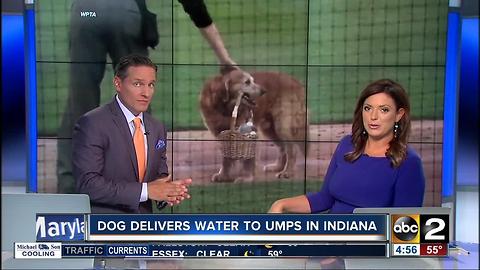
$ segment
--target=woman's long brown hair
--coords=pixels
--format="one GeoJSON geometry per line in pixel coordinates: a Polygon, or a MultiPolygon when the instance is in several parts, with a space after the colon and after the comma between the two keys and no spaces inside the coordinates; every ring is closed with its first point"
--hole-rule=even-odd
{"type": "Polygon", "coordinates": [[[405,113],[398,123],[399,127],[394,137],[389,143],[389,147],[387,150],[386,155],[391,161],[393,167],[398,167],[405,160],[406,156],[407,143],[411,128],[410,111],[410,106],[407,94],[403,87],[399,84],[389,79],[382,79],[371,83],[361,93],[356,105],[352,127],[352,142],[354,146],[354,150],[344,155],[346,161],[353,162],[361,156],[364,150],[367,141],[368,135],[364,133],[365,129],[363,125],[362,112],[363,106],[366,99],[371,96],[378,93],[384,93],[388,95],[394,100],[397,112],[401,108],[403,108],[405,113]]]}

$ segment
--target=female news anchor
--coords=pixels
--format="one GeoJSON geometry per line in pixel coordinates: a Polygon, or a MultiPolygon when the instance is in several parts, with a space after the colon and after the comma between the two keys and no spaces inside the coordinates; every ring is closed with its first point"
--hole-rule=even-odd
{"type": "Polygon", "coordinates": [[[316,213],[326,211],[330,213],[352,213],[355,208],[376,207],[417,207],[422,206],[425,186],[425,180],[421,160],[415,151],[406,144],[410,131],[410,107],[408,97],[402,86],[390,79],[381,79],[370,84],[362,91],[355,109],[351,135],[342,138],[334,153],[327,171],[322,188],[319,192],[282,199],[275,201],[270,208],[269,213],[316,213]]]}

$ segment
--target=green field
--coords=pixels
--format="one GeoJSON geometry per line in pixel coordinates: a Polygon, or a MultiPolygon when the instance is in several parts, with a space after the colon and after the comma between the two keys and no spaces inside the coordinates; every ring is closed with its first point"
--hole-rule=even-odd
{"type": "Polygon", "coordinates": [[[161,212],[166,213],[261,213],[266,213],[273,202],[278,199],[290,196],[305,194],[305,192],[315,192],[320,190],[322,182],[319,179],[304,181],[276,179],[268,182],[257,182],[237,184],[227,183],[217,183],[213,185],[196,185],[191,188],[192,199],[172,208],[166,208],[161,212]]]}
{"type": "MultiPolygon", "coordinates": [[[[448,1],[443,0],[243,0],[205,0],[210,12],[216,23],[233,58],[247,70],[281,70],[294,76],[306,85],[310,123],[350,122],[355,100],[361,90],[369,81],[385,77],[397,80],[409,91],[414,118],[442,119],[443,111],[443,101],[446,25],[448,1]]],[[[168,125],[170,130],[203,129],[198,107],[198,95],[205,79],[216,74],[218,70],[213,53],[176,0],[147,0],[148,8],[157,14],[160,33],[160,45],[150,53],[154,61],[160,65],[159,82],[152,106],[153,114],[168,125]]],[[[38,118],[39,136],[55,136],[64,109],[68,88],[68,37],[70,0],[39,0],[35,2],[37,24],[38,118]]],[[[112,67],[108,66],[102,86],[102,103],[109,101],[114,93],[111,85],[112,67]]]]}

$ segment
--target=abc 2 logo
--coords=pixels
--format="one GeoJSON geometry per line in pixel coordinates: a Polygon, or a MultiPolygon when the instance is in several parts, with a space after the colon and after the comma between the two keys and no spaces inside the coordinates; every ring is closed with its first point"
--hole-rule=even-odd
{"type": "Polygon", "coordinates": [[[432,243],[449,243],[449,215],[428,215],[410,214],[408,215],[391,215],[391,242],[399,244],[409,244],[432,243]]]}

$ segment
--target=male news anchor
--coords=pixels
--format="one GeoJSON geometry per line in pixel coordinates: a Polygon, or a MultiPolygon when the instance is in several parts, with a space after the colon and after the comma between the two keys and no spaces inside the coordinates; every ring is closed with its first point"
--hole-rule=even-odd
{"type": "Polygon", "coordinates": [[[73,136],[73,173],[76,183],[77,192],[89,195],[92,207],[92,213],[152,213],[152,200],[171,206],[189,198],[188,187],[192,180],[188,179],[172,181],[168,174],[166,159],[166,145],[167,139],[165,126],[146,113],[153,96],[155,89],[157,67],[148,57],[140,55],[129,55],[121,58],[115,69],[115,74],[113,82],[117,93],[111,102],[88,112],[79,119],[75,126],[73,136]]]}

